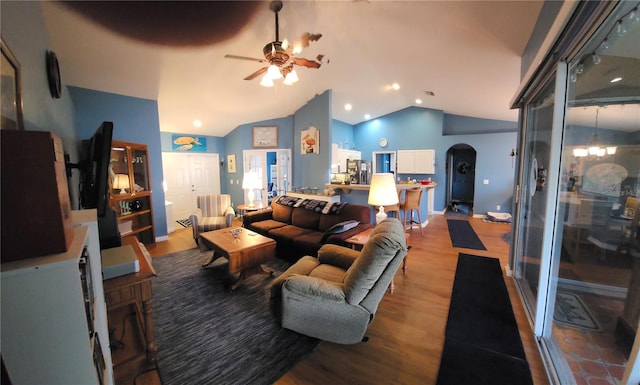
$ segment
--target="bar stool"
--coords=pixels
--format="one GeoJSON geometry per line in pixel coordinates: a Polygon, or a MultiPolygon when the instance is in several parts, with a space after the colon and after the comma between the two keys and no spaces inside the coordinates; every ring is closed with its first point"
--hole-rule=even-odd
{"type": "Polygon", "coordinates": [[[417,188],[413,189],[407,189],[405,192],[405,198],[403,202],[400,207],[404,211],[403,224],[406,230],[407,226],[407,221],[409,221],[409,230],[412,230],[413,226],[412,213],[414,210],[417,212],[419,221],[418,224],[422,237],[423,235],[422,222],[421,218],[420,209],[420,203],[422,192],[422,188],[417,188]]]}

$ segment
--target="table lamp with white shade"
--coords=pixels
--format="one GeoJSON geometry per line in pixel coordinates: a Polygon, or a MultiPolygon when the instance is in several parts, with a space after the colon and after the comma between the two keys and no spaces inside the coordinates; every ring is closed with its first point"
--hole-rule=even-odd
{"type": "Polygon", "coordinates": [[[130,183],[129,176],[126,174],[116,174],[113,181],[113,189],[116,190],[120,190],[120,194],[126,194],[126,189],[130,189],[130,183]]]}
{"type": "Polygon", "coordinates": [[[254,190],[261,188],[262,183],[258,175],[254,172],[248,171],[250,172],[244,173],[243,177],[242,188],[247,190],[247,197],[249,201],[249,207],[252,208],[256,206],[254,204],[255,196],[254,190]]]}
{"type": "Polygon", "coordinates": [[[394,177],[394,174],[388,173],[374,173],[371,180],[368,198],[368,205],[379,206],[379,210],[376,216],[376,224],[381,222],[387,217],[383,206],[389,206],[397,204],[399,203],[397,189],[394,177]]]}

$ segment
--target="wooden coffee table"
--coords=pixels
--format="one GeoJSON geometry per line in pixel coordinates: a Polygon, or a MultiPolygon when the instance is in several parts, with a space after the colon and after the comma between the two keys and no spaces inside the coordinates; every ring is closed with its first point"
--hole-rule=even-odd
{"type": "Polygon", "coordinates": [[[249,277],[255,274],[271,274],[273,273],[262,268],[262,264],[272,261],[275,257],[276,243],[273,239],[269,238],[243,228],[241,228],[236,237],[232,235],[232,230],[239,229],[235,227],[205,232],[200,234],[200,241],[205,245],[214,251],[211,259],[202,267],[207,267],[220,257],[224,257],[228,259],[228,270],[229,274],[233,274],[240,273],[239,278],[228,287],[231,292],[236,288],[245,280],[249,277]]]}

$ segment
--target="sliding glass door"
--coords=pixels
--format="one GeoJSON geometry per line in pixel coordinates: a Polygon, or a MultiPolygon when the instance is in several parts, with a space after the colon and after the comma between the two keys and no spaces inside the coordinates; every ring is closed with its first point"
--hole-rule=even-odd
{"type": "Polygon", "coordinates": [[[521,152],[523,158],[522,181],[519,193],[519,215],[520,233],[517,253],[519,257],[515,270],[515,276],[522,290],[523,295],[530,314],[534,317],[538,314],[538,304],[537,299],[541,293],[544,298],[547,285],[540,281],[541,271],[548,263],[544,260],[544,256],[549,254],[548,238],[544,237],[546,229],[545,224],[552,220],[553,212],[549,213],[546,206],[549,201],[549,173],[551,158],[551,150],[554,109],[554,92],[556,77],[552,76],[529,104],[525,113],[526,127],[524,146],[521,152]]]}
{"type": "Polygon", "coordinates": [[[549,64],[528,92],[521,108],[523,120],[520,170],[514,245],[512,252],[514,274],[554,383],[569,384],[608,384],[639,383],[638,343],[634,344],[640,318],[640,116],[640,2],[622,2],[605,4],[585,3],[576,13],[583,21],[567,27],[572,33],[557,45],[557,57],[566,57],[568,61],[549,64]]]}

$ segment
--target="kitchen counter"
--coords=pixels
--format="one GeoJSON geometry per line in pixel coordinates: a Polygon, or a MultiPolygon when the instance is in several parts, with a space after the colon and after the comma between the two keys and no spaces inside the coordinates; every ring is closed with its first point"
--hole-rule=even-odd
{"type": "MultiPolygon", "coordinates": [[[[370,189],[370,185],[358,184],[336,184],[328,183],[324,185],[331,188],[335,190],[342,190],[346,194],[350,194],[348,193],[352,190],[368,191],[370,189]]],[[[434,182],[429,183],[431,184],[425,185],[418,183],[415,184],[403,183],[396,184],[396,189],[401,190],[416,188],[423,188],[427,191],[434,189],[438,184],[434,182]]]]}

